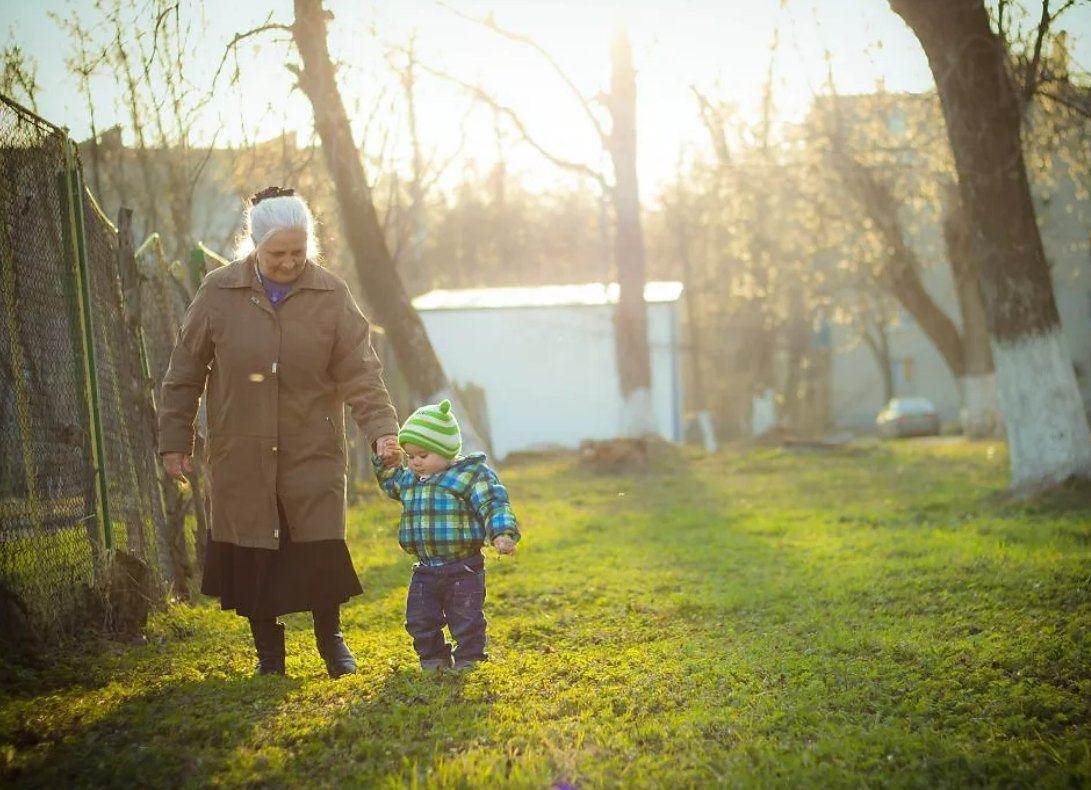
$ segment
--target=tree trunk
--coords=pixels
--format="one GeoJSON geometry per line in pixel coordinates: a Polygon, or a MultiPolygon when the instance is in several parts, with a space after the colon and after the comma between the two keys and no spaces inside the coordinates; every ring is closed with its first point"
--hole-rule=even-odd
{"type": "Polygon", "coordinates": [[[933,299],[921,281],[915,255],[903,242],[896,245],[879,278],[882,283],[913,318],[943,358],[953,377],[958,381],[965,375],[965,362],[962,337],[955,323],[933,299]]]}
{"type": "Polygon", "coordinates": [[[1022,150],[1020,103],[1008,70],[1008,59],[1001,39],[993,32],[983,0],[890,0],[891,7],[906,21],[921,42],[935,76],[958,171],[962,196],[970,218],[973,257],[977,262],[989,331],[992,339],[1000,399],[1010,447],[1013,488],[1030,489],[1055,484],[1073,476],[1091,477],[1091,434],[1067,345],[1062,333],[1049,271],[1035,217],[1022,150]]]}
{"type": "Polygon", "coordinates": [[[898,204],[888,187],[867,167],[858,162],[849,152],[837,147],[835,161],[845,179],[849,191],[864,212],[870,215],[887,245],[889,254],[878,275],[879,283],[892,294],[918,324],[943,358],[956,382],[961,381],[965,374],[965,363],[962,338],[956,325],[931,297],[920,278],[921,265],[914,251],[906,244],[901,221],[898,216],[898,204]]]}
{"type": "MultiPolygon", "coordinates": [[[[323,9],[321,0],[295,0],[294,37],[304,68],[297,70],[300,86],[311,102],[328,169],[334,183],[346,241],[352,253],[359,279],[378,322],[386,332],[400,369],[418,403],[427,403],[447,398],[459,406],[458,399],[446,378],[420,318],[412,305],[396,270],[386,243],[336,80],[329,54],[326,33],[327,12],[323,9]]],[[[463,440],[467,448],[480,448],[481,441],[466,414],[462,413],[463,440]]]]}
{"type": "Polygon", "coordinates": [[[965,435],[973,439],[995,438],[1003,434],[1003,419],[1001,414],[992,353],[976,264],[973,257],[968,220],[963,207],[957,185],[948,184],[944,222],[944,236],[958,296],[963,325],[963,342],[965,365],[964,377],[959,381],[962,404],[961,420],[965,435]]]}
{"type": "Polygon", "coordinates": [[[709,404],[702,373],[702,353],[703,335],[690,255],[688,208],[685,202],[682,181],[682,169],[679,163],[677,238],[680,272],[683,288],[684,309],[689,341],[689,355],[692,393],[690,401],[697,418],[706,452],[718,452],[719,444],[715,434],[715,426],[708,408],[709,404]]]}
{"type": "Polygon", "coordinates": [[[708,405],[702,375],[701,363],[702,357],[702,336],[697,298],[697,293],[692,272],[689,237],[688,208],[684,200],[684,193],[681,178],[681,165],[679,171],[677,218],[677,239],[680,274],[684,290],[683,294],[686,322],[689,332],[690,367],[692,391],[690,401],[695,411],[701,412],[707,409],[708,405]]]}
{"type": "Polygon", "coordinates": [[[780,425],[800,433],[803,429],[802,408],[802,394],[801,390],[804,385],[807,354],[811,339],[811,326],[810,317],[806,310],[802,285],[789,286],[788,298],[789,302],[788,316],[783,325],[787,338],[787,366],[780,419],[780,425]]]}
{"type": "Polygon", "coordinates": [[[873,336],[871,329],[865,325],[860,327],[861,336],[872,352],[882,377],[884,394],[883,404],[886,404],[897,396],[893,374],[892,361],[889,346],[889,339],[885,325],[881,320],[876,322],[875,331],[873,336]]]}
{"type": "Polygon", "coordinates": [[[645,258],[636,162],[636,85],[630,40],[625,30],[617,29],[613,38],[611,89],[609,105],[612,122],[610,149],[615,175],[614,202],[616,211],[615,252],[618,272],[619,298],[615,321],[619,376],[624,406],[621,429],[624,435],[635,437],[657,433],[651,391],[651,377],[644,292],[645,278],[645,258]]]}

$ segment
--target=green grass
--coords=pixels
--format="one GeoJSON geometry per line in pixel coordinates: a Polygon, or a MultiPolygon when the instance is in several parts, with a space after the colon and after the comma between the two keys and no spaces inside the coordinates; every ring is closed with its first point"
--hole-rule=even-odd
{"type": "Polygon", "coordinates": [[[362,664],[358,676],[326,680],[304,616],[289,616],[289,678],[250,678],[253,661],[245,622],[212,606],[174,609],[153,619],[147,646],[107,644],[36,671],[7,671],[0,700],[0,785],[19,787],[414,788],[547,788],[563,780],[582,788],[930,788],[1091,786],[1091,496],[1077,488],[1029,505],[999,496],[1007,476],[1007,456],[999,446],[960,444],[873,447],[861,455],[799,457],[771,451],[682,459],[648,475],[592,476],[561,460],[504,471],[525,531],[515,560],[489,558],[490,664],[466,675],[422,676],[401,623],[410,561],[396,546],[396,505],[373,497],[351,513],[351,548],[367,592],[345,609],[346,636],[362,664]]]}

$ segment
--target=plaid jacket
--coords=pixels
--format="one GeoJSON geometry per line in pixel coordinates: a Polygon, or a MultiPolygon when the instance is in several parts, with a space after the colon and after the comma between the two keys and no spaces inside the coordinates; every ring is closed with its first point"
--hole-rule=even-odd
{"type": "Polygon", "coordinates": [[[438,565],[471,555],[502,534],[519,541],[520,533],[506,490],[493,470],[487,464],[483,453],[475,453],[458,459],[449,469],[423,479],[419,478],[405,465],[384,470],[380,457],[372,459],[379,485],[390,498],[401,501],[403,505],[399,541],[405,551],[416,556],[423,565],[438,565]]]}

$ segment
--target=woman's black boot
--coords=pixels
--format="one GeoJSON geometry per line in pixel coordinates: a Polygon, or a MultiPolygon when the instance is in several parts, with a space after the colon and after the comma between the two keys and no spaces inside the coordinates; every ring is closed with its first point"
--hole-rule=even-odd
{"type": "Polygon", "coordinates": [[[354,656],[345,643],[341,631],[339,607],[335,606],[330,608],[314,611],[314,630],[317,648],[320,655],[324,659],[329,676],[335,678],[356,672],[357,666],[354,656]]]}
{"type": "Polygon", "coordinates": [[[284,625],[273,619],[261,619],[249,618],[256,651],[259,659],[256,670],[256,674],[263,675],[273,674],[278,675],[285,675],[285,646],[284,625]]]}

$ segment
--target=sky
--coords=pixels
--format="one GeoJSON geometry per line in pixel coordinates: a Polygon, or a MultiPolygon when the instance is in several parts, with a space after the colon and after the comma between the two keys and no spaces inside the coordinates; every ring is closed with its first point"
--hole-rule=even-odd
{"type": "MultiPolygon", "coordinates": [[[[785,121],[799,120],[826,80],[825,52],[829,52],[839,93],[869,92],[881,84],[889,91],[925,91],[933,85],[925,58],[914,36],[883,0],[573,0],[447,0],[450,6],[480,19],[492,12],[501,26],[532,37],[553,56],[585,96],[593,97],[609,85],[609,40],[615,21],[622,20],[631,32],[638,75],[638,167],[645,194],[673,178],[681,152],[708,148],[691,85],[713,98],[737,103],[742,119],[756,119],[775,32],[779,43],[774,63],[776,105],[785,121]]],[[[432,0],[326,0],[335,17],[330,29],[330,50],[343,64],[339,82],[359,138],[376,104],[389,109],[382,117],[391,129],[390,166],[407,168],[408,154],[405,114],[387,51],[404,45],[415,31],[420,61],[482,87],[514,109],[541,144],[560,157],[599,166],[603,154],[581,105],[538,54],[471,23],[432,0]]],[[[272,138],[286,127],[310,138],[310,108],[284,64],[296,60],[288,47],[267,34],[244,44],[240,52],[243,71],[238,90],[227,91],[201,117],[202,134],[237,144],[245,127],[252,139],[272,138]]],[[[0,0],[0,36],[18,43],[38,64],[39,113],[83,140],[89,133],[88,112],[65,63],[71,44],[50,16],[94,18],[93,0],[0,0]]],[[[423,74],[418,88],[418,126],[427,157],[447,160],[463,139],[461,160],[476,159],[486,168],[495,158],[496,145],[492,115],[473,104],[461,89],[447,81],[423,74]]],[[[292,0],[234,2],[182,0],[184,10],[203,30],[191,78],[208,82],[231,36],[267,21],[291,22],[292,0]]],[[[550,184],[557,170],[508,131],[509,160],[531,186],[550,184]]],[[[124,119],[119,87],[104,77],[93,84],[99,130],[124,119]]],[[[1083,51],[1091,42],[1091,7],[1073,10],[1064,22],[1077,41],[1077,60],[1088,63],[1083,51]]],[[[383,134],[371,132],[369,151],[383,134]]]]}

